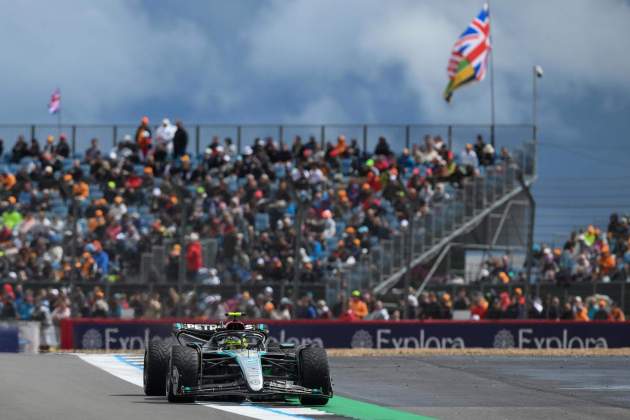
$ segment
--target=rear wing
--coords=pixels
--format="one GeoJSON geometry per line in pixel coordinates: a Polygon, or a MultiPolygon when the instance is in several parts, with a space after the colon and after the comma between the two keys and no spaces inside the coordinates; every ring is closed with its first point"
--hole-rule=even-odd
{"type": "Polygon", "coordinates": [[[269,330],[265,324],[246,324],[236,321],[229,321],[231,322],[209,323],[175,323],[173,326],[173,332],[176,336],[180,333],[186,333],[200,337],[209,337],[216,332],[227,330],[233,330],[256,331],[268,334],[269,330]]]}

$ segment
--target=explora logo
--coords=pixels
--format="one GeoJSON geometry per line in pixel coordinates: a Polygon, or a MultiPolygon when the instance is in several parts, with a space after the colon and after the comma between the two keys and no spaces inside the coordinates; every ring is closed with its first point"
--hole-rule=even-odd
{"type": "Polygon", "coordinates": [[[607,340],[603,337],[587,337],[583,338],[578,336],[569,337],[567,329],[563,329],[561,336],[549,336],[537,337],[533,336],[534,329],[529,328],[519,328],[516,337],[507,329],[502,329],[498,331],[494,338],[493,344],[495,348],[511,348],[515,347],[522,348],[531,348],[546,349],[559,348],[563,349],[578,348],[608,348],[607,340]]]}
{"type": "Polygon", "coordinates": [[[87,330],[83,335],[81,340],[82,348],[85,349],[103,349],[107,350],[114,349],[128,350],[137,349],[144,349],[150,338],[150,331],[147,327],[144,331],[144,336],[131,336],[119,335],[119,328],[106,328],[104,331],[104,338],[102,333],[96,329],[91,328],[87,330]]]}
{"type": "Polygon", "coordinates": [[[419,348],[465,348],[465,343],[463,337],[439,337],[426,335],[424,329],[419,330],[418,336],[396,337],[391,337],[391,329],[377,329],[376,334],[376,341],[368,331],[364,330],[359,330],[352,336],[351,345],[352,348],[419,348]]]}

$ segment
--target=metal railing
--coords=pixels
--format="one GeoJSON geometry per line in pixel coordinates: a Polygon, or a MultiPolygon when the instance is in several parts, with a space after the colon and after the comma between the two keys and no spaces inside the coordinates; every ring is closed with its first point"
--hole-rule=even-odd
{"type": "MultiPolygon", "coordinates": [[[[472,124],[340,124],[308,125],[274,124],[190,124],[186,126],[189,137],[188,149],[189,153],[201,154],[214,137],[221,139],[230,138],[237,147],[239,152],[247,145],[251,144],[254,139],[270,137],[280,142],[290,142],[297,136],[307,139],[313,137],[323,145],[328,141],[334,142],[339,135],[343,135],[349,140],[356,140],[362,151],[373,150],[377,143],[379,137],[386,137],[395,151],[422,142],[424,135],[428,134],[441,136],[453,150],[460,150],[467,143],[473,143],[479,133],[489,142],[492,129],[490,125],[472,124]]],[[[28,140],[35,138],[43,142],[48,135],[58,136],[63,133],[68,138],[73,154],[80,154],[89,147],[91,139],[98,138],[102,148],[113,147],[127,134],[133,137],[137,128],[137,124],[124,123],[120,124],[64,124],[60,126],[53,124],[0,124],[0,139],[4,140],[5,152],[11,148],[19,135],[28,140]]],[[[533,126],[528,124],[496,124],[494,128],[494,136],[497,146],[515,147],[525,139],[531,139],[533,134],[533,126]]],[[[153,125],[154,134],[159,125],[153,125]]]]}

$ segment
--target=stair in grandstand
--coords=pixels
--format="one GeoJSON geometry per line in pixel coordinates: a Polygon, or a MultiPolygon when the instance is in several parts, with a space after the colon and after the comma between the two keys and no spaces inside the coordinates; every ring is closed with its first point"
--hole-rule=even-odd
{"type": "Polygon", "coordinates": [[[531,185],[535,180],[535,143],[527,142],[520,149],[513,151],[511,161],[503,162],[483,170],[481,176],[465,180],[460,188],[449,186],[446,191],[450,198],[432,205],[428,214],[417,218],[408,228],[390,239],[382,240],[355,266],[341,268],[340,273],[349,289],[370,289],[380,296],[387,293],[393,288],[401,285],[409,265],[411,269],[436,257],[445,246],[456,238],[473,230],[491,213],[519,195],[523,189],[517,178],[521,172],[526,185],[531,185]],[[410,235],[411,225],[413,229],[410,235]]]}

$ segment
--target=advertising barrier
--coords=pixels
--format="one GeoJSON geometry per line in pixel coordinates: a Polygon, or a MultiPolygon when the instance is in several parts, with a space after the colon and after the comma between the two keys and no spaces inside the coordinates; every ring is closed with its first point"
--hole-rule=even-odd
{"type": "Polygon", "coordinates": [[[0,352],[18,352],[19,348],[18,330],[17,326],[5,325],[0,325],[0,352]]]}
{"type": "MultiPolygon", "coordinates": [[[[494,348],[607,348],[630,347],[630,322],[520,321],[401,321],[397,322],[375,321],[345,322],[339,321],[262,321],[268,325],[272,337],[278,341],[298,344],[311,344],[328,348],[464,348],[471,347],[494,348]]],[[[175,320],[121,320],[99,319],[69,319],[61,322],[61,345],[63,349],[88,349],[121,350],[142,349],[152,336],[169,337],[174,322],[182,322],[175,320]]],[[[202,322],[198,320],[187,320],[184,322],[202,322]]]]}
{"type": "MultiPolygon", "coordinates": [[[[10,332],[6,340],[13,340],[14,329],[17,333],[16,344],[11,341],[10,350],[5,350],[4,346],[0,343],[0,351],[5,351],[27,353],[38,353],[40,344],[40,322],[34,321],[5,321],[0,323],[0,336],[3,330],[9,330],[10,332]]],[[[0,341],[4,341],[1,337],[0,341]]]]}

